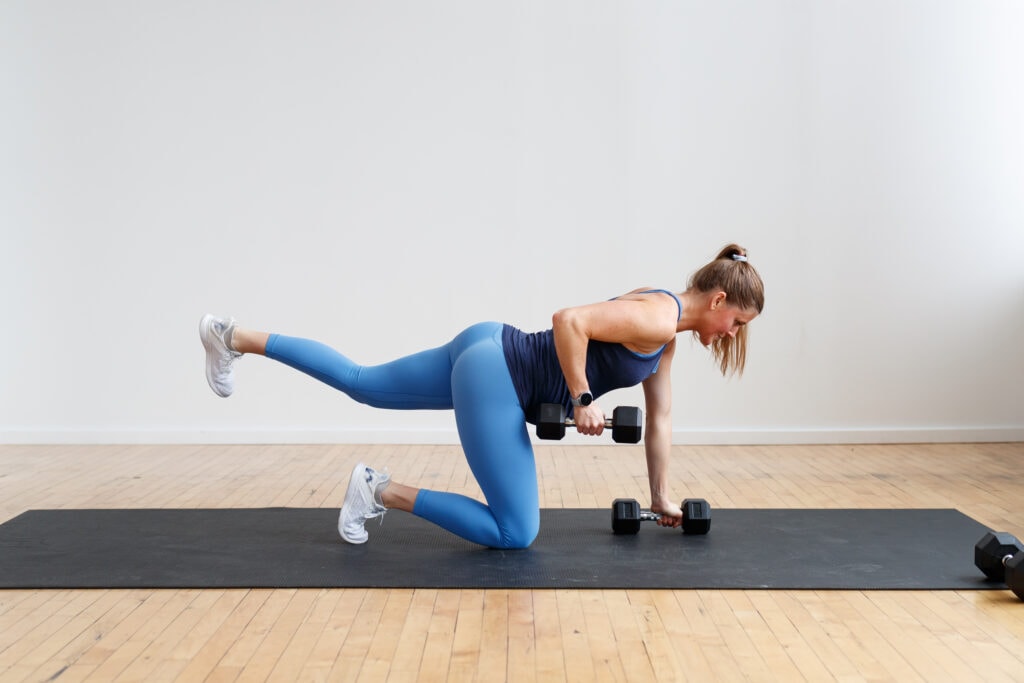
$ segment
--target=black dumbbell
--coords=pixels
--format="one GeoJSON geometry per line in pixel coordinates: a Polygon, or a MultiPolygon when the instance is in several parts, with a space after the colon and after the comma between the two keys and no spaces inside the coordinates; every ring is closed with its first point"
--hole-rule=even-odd
{"type": "MultiPolygon", "coordinates": [[[[614,534],[638,534],[642,521],[657,521],[662,516],[647,509],[641,509],[639,503],[635,499],[619,498],[612,502],[612,529],[614,534]]],[[[699,535],[707,534],[710,528],[711,512],[710,506],[706,500],[697,498],[687,498],[681,504],[683,515],[682,533],[686,534],[699,535]]]]}
{"type": "Polygon", "coordinates": [[[1024,600],[1024,545],[1014,536],[1005,532],[989,532],[975,544],[975,564],[990,581],[1004,582],[1017,597],[1024,600]]]}
{"type": "Polygon", "coordinates": [[[974,553],[976,566],[989,580],[1001,582],[1005,582],[1005,562],[1024,548],[1016,537],[1006,532],[988,532],[976,543],[974,553]]]}
{"type": "MultiPolygon", "coordinates": [[[[611,428],[613,441],[620,443],[639,443],[642,436],[643,413],[639,408],[630,406],[621,406],[615,408],[611,419],[606,419],[605,426],[611,428]]],[[[566,411],[564,405],[551,403],[543,403],[540,408],[536,432],[538,438],[558,440],[564,438],[567,427],[575,427],[575,420],[566,418],[566,411]]]]}

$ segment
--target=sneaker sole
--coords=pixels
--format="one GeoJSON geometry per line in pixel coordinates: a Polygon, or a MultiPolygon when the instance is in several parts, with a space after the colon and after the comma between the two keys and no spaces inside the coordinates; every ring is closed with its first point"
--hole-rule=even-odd
{"type": "Polygon", "coordinates": [[[346,493],[345,500],[339,514],[338,532],[342,539],[351,544],[363,544],[368,540],[368,536],[360,539],[352,539],[346,535],[342,521],[345,517],[345,515],[350,506],[349,502],[355,493],[360,483],[357,474],[365,473],[366,467],[364,463],[359,463],[353,468],[348,487],[346,493]]]}
{"type": "Polygon", "coordinates": [[[230,397],[230,392],[226,393],[222,392],[215,384],[214,379],[214,369],[216,362],[214,356],[220,354],[212,345],[209,340],[211,336],[211,327],[216,318],[211,314],[205,314],[201,320],[199,326],[199,332],[203,346],[206,352],[206,378],[211,389],[219,396],[225,398],[230,397]]]}

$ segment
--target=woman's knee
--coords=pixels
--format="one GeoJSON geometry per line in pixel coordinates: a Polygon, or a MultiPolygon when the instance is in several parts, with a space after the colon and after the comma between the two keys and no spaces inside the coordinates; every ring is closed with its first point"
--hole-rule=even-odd
{"type": "Polygon", "coordinates": [[[532,514],[524,515],[510,523],[500,524],[501,531],[502,549],[523,549],[529,547],[535,539],[539,531],[539,510],[532,514]]]}

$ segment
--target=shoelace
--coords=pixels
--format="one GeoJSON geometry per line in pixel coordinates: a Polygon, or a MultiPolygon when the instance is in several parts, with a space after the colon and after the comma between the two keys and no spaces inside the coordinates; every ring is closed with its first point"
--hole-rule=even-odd
{"type": "Polygon", "coordinates": [[[382,498],[382,492],[390,482],[390,475],[389,471],[386,467],[384,470],[374,470],[375,474],[380,474],[383,481],[374,486],[371,496],[371,500],[375,507],[373,511],[365,515],[365,519],[369,520],[375,517],[379,518],[379,524],[383,525],[383,518],[388,509],[383,505],[382,498]]]}
{"type": "Polygon", "coordinates": [[[243,354],[232,349],[227,343],[224,335],[221,335],[221,342],[223,343],[226,354],[221,354],[218,359],[218,363],[222,369],[226,369],[230,367],[235,359],[242,356],[243,354]]]}
{"type": "Polygon", "coordinates": [[[379,525],[383,525],[383,518],[387,511],[386,507],[372,513],[367,513],[364,517],[365,520],[369,520],[375,518],[375,517],[379,519],[379,525]]]}

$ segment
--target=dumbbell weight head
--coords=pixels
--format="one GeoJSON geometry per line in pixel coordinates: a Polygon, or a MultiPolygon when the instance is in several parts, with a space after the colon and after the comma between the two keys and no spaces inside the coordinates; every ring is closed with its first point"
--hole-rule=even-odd
{"type": "Polygon", "coordinates": [[[637,500],[633,499],[620,498],[614,500],[612,506],[612,527],[613,533],[618,535],[631,534],[638,534],[641,524],[641,509],[637,500]]]}
{"type": "Polygon", "coordinates": [[[1020,541],[1011,534],[1004,532],[988,532],[975,544],[975,564],[990,581],[1005,582],[1004,558],[1014,555],[1024,549],[1020,541]]]}
{"type": "Polygon", "coordinates": [[[559,440],[565,437],[566,429],[566,412],[565,408],[562,404],[548,403],[541,403],[537,422],[536,433],[539,438],[544,439],[559,440]]]}
{"type": "Polygon", "coordinates": [[[628,406],[621,406],[614,409],[612,418],[613,424],[612,431],[613,441],[617,443],[640,443],[642,436],[643,416],[641,411],[638,407],[628,406]]]}
{"type": "Polygon", "coordinates": [[[709,533],[711,518],[711,510],[710,506],[706,500],[697,498],[698,499],[685,499],[681,506],[683,513],[683,522],[682,529],[685,534],[701,535],[709,533]]]}

